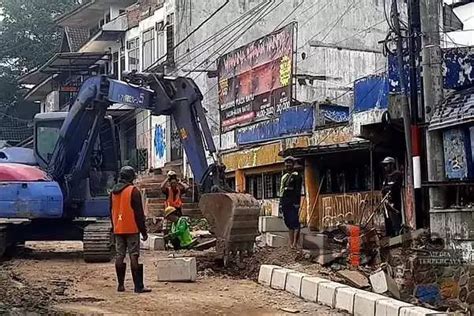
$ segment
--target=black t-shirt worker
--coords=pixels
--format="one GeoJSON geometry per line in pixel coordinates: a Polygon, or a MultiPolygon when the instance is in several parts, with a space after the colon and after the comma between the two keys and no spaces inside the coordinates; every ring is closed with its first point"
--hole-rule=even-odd
{"type": "Polygon", "coordinates": [[[280,210],[283,215],[284,221],[289,230],[289,240],[291,248],[296,248],[299,240],[300,232],[299,212],[301,199],[302,179],[301,175],[295,170],[296,159],[293,157],[287,157],[285,160],[285,172],[282,176],[280,190],[280,210]]]}
{"type": "Polygon", "coordinates": [[[382,194],[384,195],[388,194],[387,202],[384,204],[385,212],[385,224],[387,236],[393,237],[399,235],[402,227],[402,195],[403,175],[396,167],[396,160],[392,157],[386,157],[382,162],[384,169],[384,179],[382,189],[382,194]]]}

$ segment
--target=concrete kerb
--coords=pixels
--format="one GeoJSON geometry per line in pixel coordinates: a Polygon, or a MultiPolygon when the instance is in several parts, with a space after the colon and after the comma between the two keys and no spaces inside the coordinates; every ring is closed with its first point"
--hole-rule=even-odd
{"type": "Polygon", "coordinates": [[[273,265],[262,265],[259,272],[258,283],[276,289],[284,290],[308,301],[315,302],[345,311],[352,315],[369,316],[446,316],[450,314],[419,307],[378,294],[358,289],[322,278],[309,276],[303,273],[273,265]]]}

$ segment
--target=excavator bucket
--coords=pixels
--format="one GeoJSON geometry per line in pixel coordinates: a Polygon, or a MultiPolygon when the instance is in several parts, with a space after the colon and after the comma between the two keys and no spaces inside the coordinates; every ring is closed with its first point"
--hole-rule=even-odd
{"type": "Polygon", "coordinates": [[[251,253],[253,250],[255,239],[258,233],[258,219],[260,212],[260,206],[256,199],[251,195],[238,193],[208,193],[201,196],[199,204],[200,210],[208,221],[210,225],[211,232],[215,234],[217,239],[216,246],[216,250],[219,257],[226,263],[231,255],[243,253],[251,253]]]}

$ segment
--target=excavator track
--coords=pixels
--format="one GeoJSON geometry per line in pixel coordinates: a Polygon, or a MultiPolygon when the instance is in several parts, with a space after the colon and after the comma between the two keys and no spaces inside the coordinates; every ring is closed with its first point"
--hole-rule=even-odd
{"type": "Polygon", "coordinates": [[[108,222],[96,222],[86,226],[84,229],[83,244],[83,253],[84,261],[90,263],[105,262],[109,262],[112,258],[114,254],[114,247],[113,236],[111,232],[111,224],[108,222]]]}
{"type": "Polygon", "coordinates": [[[2,258],[7,250],[7,245],[8,247],[7,240],[7,227],[3,225],[0,225],[0,258],[2,258]]]}

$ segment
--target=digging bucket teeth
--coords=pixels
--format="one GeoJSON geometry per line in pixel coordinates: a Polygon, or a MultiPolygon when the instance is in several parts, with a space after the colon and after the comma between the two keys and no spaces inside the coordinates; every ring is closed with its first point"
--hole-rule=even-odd
{"type": "Polygon", "coordinates": [[[232,253],[239,252],[252,252],[254,245],[255,239],[258,233],[258,219],[260,212],[260,207],[258,201],[251,195],[239,193],[209,193],[201,196],[199,204],[199,208],[208,221],[212,232],[216,235],[217,241],[216,250],[219,256],[226,256],[232,253]]]}

